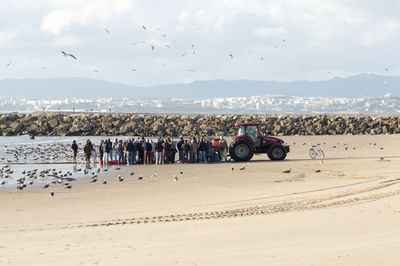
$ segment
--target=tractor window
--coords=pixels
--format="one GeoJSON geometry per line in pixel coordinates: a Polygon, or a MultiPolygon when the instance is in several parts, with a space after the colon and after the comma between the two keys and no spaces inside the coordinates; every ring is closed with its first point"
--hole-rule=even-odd
{"type": "Polygon", "coordinates": [[[238,132],[238,136],[242,136],[246,134],[245,131],[245,127],[241,126],[240,125],[238,132]]]}
{"type": "Polygon", "coordinates": [[[248,126],[246,132],[247,130],[246,135],[249,137],[253,139],[256,137],[257,130],[255,126],[248,126]]]}

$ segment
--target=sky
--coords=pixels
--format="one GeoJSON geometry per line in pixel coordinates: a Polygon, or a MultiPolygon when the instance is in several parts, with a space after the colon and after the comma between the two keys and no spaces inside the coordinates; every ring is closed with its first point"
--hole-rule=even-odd
{"type": "Polygon", "coordinates": [[[393,0],[380,1],[374,0],[337,0],[333,1],[307,0],[205,0],[201,1],[185,0],[153,1],[143,0],[0,0],[0,79],[71,77],[84,77],[111,81],[140,86],[148,86],[162,84],[187,83],[197,80],[210,80],[217,79],[234,80],[239,79],[285,81],[304,80],[324,80],[338,76],[343,77],[367,72],[389,75],[400,75],[400,55],[397,51],[400,44],[400,2],[393,0]],[[74,55],[77,60],[70,56],[63,56],[62,51],[74,55]]]}

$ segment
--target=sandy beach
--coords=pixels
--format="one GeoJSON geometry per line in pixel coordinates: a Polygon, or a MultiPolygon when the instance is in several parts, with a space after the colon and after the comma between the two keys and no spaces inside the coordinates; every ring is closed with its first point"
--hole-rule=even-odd
{"type": "Polygon", "coordinates": [[[400,135],[365,135],[361,136],[300,136],[282,137],[292,148],[285,161],[272,162],[264,155],[257,155],[248,163],[236,163],[146,166],[125,166],[119,170],[111,169],[96,183],[91,183],[89,178],[76,181],[70,191],[58,185],[45,190],[37,186],[21,191],[10,189],[0,189],[0,265],[11,265],[400,265],[400,151],[400,135]],[[327,158],[323,161],[310,159],[308,153],[310,144],[320,144],[327,158]],[[123,182],[118,181],[118,174],[125,178],[123,182]],[[55,194],[53,198],[48,195],[51,189],[55,194]],[[103,178],[108,181],[106,185],[102,184],[103,178]],[[138,180],[138,175],[143,175],[143,180],[138,180]],[[290,173],[282,173],[290,168],[290,173]]]}

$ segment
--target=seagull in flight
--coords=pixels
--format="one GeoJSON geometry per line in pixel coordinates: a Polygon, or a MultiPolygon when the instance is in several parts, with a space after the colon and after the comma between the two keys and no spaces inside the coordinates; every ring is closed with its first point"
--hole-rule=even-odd
{"type": "Polygon", "coordinates": [[[10,62],[6,64],[6,67],[8,67],[13,63],[11,62],[10,62]]]}
{"type": "Polygon", "coordinates": [[[155,49],[155,46],[153,45],[151,45],[152,51],[156,50],[155,49]]]}
{"type": "Polygon", "coordinates": [[[69,56],[75,59],[76,60],[78,59],[72,54],[64,52],[66,51],[61,51],[61,53],[65,56],[69,56]]]}
{"type": "Polygon", "coordinates": [[[233,60],[233,56],[232,53],[229,53],[229,55],[233,60]]]}
{"type": "Polygon", "coordinates": [[[110,31],[106,28],[104,28],[105,31],[109,34],[110,34],[110,31]]]}
{"type": "Polygon", "coordinates": [[[147,29],[143,24],[142,28],[145,30],[147,30],[147,29]]]}
{"type": "Polygon", "coordinates": [[[264,60],[264,56],[263,58],[261,55],[260,60],[264,60]]]}

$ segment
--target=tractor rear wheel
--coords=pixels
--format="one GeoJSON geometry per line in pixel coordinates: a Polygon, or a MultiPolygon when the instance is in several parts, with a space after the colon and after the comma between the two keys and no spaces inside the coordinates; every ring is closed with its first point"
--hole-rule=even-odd
{"type": "Polygon", "coordinates": [[[250,141],[244,138],[239,138],[230,145],[230,149],[229,150],[231,158],[232,158],[236,161],[248,161],[252,158],[254,154],[254,150],[253,145],[250,141]]]}
{"type": "Polygon", "coordinates": [[[272,144],[269,148],[267,152],[268,157],[272,160],[283,160],[286,158],[287,152],[284,146],[283,146],[279,144],[272,144]]]}

